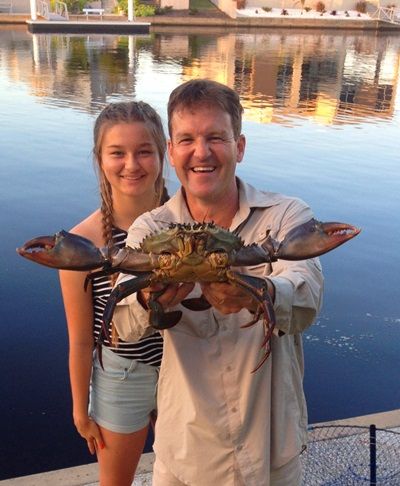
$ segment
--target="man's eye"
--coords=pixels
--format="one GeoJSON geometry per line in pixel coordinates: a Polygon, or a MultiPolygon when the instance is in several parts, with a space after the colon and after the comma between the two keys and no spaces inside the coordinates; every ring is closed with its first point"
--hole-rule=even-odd
{"type": "Polygon", "coordinates": [[[177,141],[178,145],[187,145],[191,143],[192,141],[192,139],[188,138],[183,138],[185,139],[180,139],[177,141]]]}
{"type": "Polygon", "coordinates": [[[223,137],[219,136],[213,136],[209,138],[209,142],[214,143],[220,143],[225,141],[223,137]]]}

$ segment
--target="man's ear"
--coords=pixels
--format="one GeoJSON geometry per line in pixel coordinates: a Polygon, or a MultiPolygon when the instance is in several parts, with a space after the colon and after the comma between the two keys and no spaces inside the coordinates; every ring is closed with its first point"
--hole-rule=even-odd
{"type": "Polygon", "coordinates": [[[240,163],[243,159],[245,151],[246,141],[246,139],[244,135],[242,134],[240,134],[237,141],[236,140],[237,148],[237,163],[240,163]]]}
{"type": "Polygon", "coordinates": [[[167,150],[169,162],[172,167],[174,167],[173,156],[173,145],[171,140],[169,139],[167,142],[167,150]]]}

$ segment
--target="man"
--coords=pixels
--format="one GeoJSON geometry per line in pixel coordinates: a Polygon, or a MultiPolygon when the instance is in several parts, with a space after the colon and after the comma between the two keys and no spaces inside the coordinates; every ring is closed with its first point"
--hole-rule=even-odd
{"type": "MultiPolygon", "coordinates": [[[[192,311],[179,306],[184,315],[176,326],[164,332],[164,355],[158,384],[158,413],[154,448],[156,456],[153,484],[157,486],[187,485],[204,486],[298,486],[301,482],[301,469],[299,456],[306,444],[307,411],[302,387],[303,361],[301,334],[314,320],[320,307],[323,279],[318,259],[297,262],[280,261],[240,270],[264,279],[274,305],[277,323],[271,344],[272,354],[257,372],[251,373],[262,357],[261,343],[265,334],[261,322],[247,329],[239,327],[250,321],[257,306],[251,298],[238,287],[223,283],[170,285],[157,300],[166,310],[175,307],[191,292],[191,296],[204,295],[213,307],[203,311],[192,311]]],[[[177,194],[163,206],[138,218],[130,229],[127,244],[135,248],[148,232],[164,229],[167,222],[193,223],[211,221],[232,231],[238,229],[246,244],[263,242],[269,229],[272,237],[281,240],[290,229],[313,218],[312,211],[302,201],[278,194],[258,191],[235,177],[236,165],[242,161],[245,150],[245,137],[241,133],[242,109],[238,95],[228,87],[208,80],[192,80],[178,87],[171,94],[168,106],[170,140],[168,146],[170,160],[182,185],[177,194]]],[[[114,315],[114,322],[121,337],[126,340],[136,340],[150,332],[145,304],[149,293],[142,292],[130,296],[119,303],[114,315]]]]}

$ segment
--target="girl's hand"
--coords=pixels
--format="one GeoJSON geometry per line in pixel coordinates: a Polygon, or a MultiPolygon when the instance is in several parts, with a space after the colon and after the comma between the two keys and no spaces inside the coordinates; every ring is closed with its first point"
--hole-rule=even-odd
{"type": "Polygon", "coordinates": [[[75,421],[75,425],[79,434],[87,441],[88,448],[91,454],[95,454],[97,449],[103,449],[105,446],[100,429],[96,423],[92,418],[88,417],[86,419],[75,421]]]}

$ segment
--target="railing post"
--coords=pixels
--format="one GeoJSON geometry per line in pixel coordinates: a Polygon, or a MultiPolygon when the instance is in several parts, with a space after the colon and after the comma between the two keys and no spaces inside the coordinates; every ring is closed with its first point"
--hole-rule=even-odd
{"type": "Polygon", "coordinates": [[[370,436],[370,484],[371,486],[375,486],[376,484],[376,426],[372,423],[369,428],[370,436]]]}
{"type": "Polygon", "coordinates": [[[37,20],[37,11],[36,0],[30,0],[30,6],[31,20],[37,20]]]}

